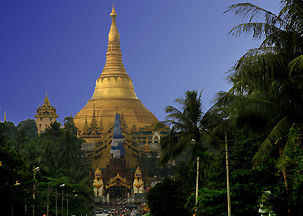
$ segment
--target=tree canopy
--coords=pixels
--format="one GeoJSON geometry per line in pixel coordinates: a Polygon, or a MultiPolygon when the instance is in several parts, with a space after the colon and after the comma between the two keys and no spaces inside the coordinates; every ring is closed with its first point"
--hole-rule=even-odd
{"type": "MultiPolygon", "coordinates": [[[[1,212],[6,215],[11,215],[13,210],[15,215],[32,215],[32,209],[34,204],[36,214],[41,215],[47,212],[47,206],[49,206],[49,213],[55,216],[56,200],[62,199],[61,194],[62,189],[65,194],[63,200],[69,199],[70,213],[77,215],[91,213],[92,207],[92,194],[91,181],[89,177],[90,168],[85,159],[85,155],[81,148],[82,140],[76,137],[70,126],[67,128],[62,128],[58,122],[53,123],[46,131],[38,136],[35,122],[32,120],[26,120],[21,122],[16,126],[11,122],[0,123],[0,159],[2,164],[0,168],[1,184],[0,188],[1,212]],[[64,188],[59,186],[65,184],[64,188]],[[32,198],[35,193],[35,199],[32,198]],[[35,191],[32,190],[35,186],[35,191]],[[34,168],[39,167],[39,169],[34,168]]],[[[58,215],[62,209],[58,207],[58,215]]]]}

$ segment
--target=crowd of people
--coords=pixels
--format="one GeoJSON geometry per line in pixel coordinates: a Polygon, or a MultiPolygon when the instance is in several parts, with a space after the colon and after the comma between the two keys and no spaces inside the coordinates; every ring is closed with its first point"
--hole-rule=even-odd
{"type": "Polygon", "coordinates": [[[100,209],[96,211],[96,216],[139,216],[144,215],[144,213],[143,211],[138,209],[136,206],[131,206],[133,207],[127,206],[122,205],[120,206],[113,206],[107,207],[103,209],[100,209]]]}

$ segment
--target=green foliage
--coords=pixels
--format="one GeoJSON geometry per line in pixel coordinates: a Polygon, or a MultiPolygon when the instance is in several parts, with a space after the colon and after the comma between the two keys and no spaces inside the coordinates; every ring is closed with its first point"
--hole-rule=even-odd
{"type": "MultiPolygon", "coordinates": [[[[226,192],[223,188],[223,190],[217,190],[205,188],[203,188],[199,190],[198,195],[199,193],[198,200],[197,211],[197,215],[206,216],[226,216],[226,211],[227,207],[226,200],[226,192]]],[[[191,210],[191,214],[195,213],[195,195],[194,193],[189,196],[186,204],[186,208],[191,210]]]]}
{"type": "Polygon", "coordinates": [[[202,148],[201,141],[201,132],[202,126],[201,122],[203,115],[202,111],[201,98],[201,91],[198,95],[197,91],[185,91],[185,98],[176,99],[176,103],[181,106],[182,110],[180,110],[172,106],[168,106],[165,110],[167,114],[167,122],[171,124],[172,128],[168,136],[161,140],[161,144],[160,142],[162,152],[160,160],[162,164],[167,164],[168,162],[178,158],[180,156],[182,157],[189,154],[191,158],[196,158],[195,154],[202,148]]]}
{"type": "Polygon", "coordinates": [[[291,125],[290,124],[289,120],[285,117],[283,118],[282,118],[280,122],[276,125],[268,136],[260,146],[256,154],[254,155],[253,160],[255,166],[262,163],[266,159],[270,156],[273,150],[274,146],[274,145],[279,144],[288,131],[291,125]]]}
{"type": "Polygon", "coordinates": [[[77,129],[74,123],[74,121],[72,116],[68,117],[65,117],[64,120],[64,128],[70,131],[73,135],[77,135],[77,129]]]}
{"type": "MultiPolygon", "coordinates": [[[[270,191],[271,195],[266,198],[266,208],[279,216],[303,214],[302,192],[303,188],[303,148],[302,144],[303,136],[303,77],[302,73],[303,37],[303,2],[298,0],[283,0],[278,15],[250,3],[239,3],[230,6],[225,13],[232,13],[243,18],[243,22],[233,28],[230,32],[233,36],[250,35],[256,39],[260,39],[261,43],[259,47],[250,50],[238,60],[228,77],[233,85],[229,92],[218,92],[216,102],[203,116],[201,108],[201,96],[195,91],[186,91],[185,98],[175,100],[181,106],[181,110],[169,105],[166,109],[172,128],[168,136],[161,140],[161,147],[162,151],[161,160],[164,164],[172,160],[176,161],[175,178],[180,184],[183,192],[188,195],[186,207],[192,214],[194,209],[195,159],[198,155],[201,159],[200,169],[198,209],[197,215],[227,215],[224,138],[226,133],[229,150],[229,164],[230,174],[232,215],[257,215],[261,204],[264,203],[264,191],[270,191]]],[[[159,199],[162,194],[155,194],[155,198],[159,199]]]]}
{"type": "Polygon", "coordinates": [[[186,201],[186,196],[182,190],[181,185],[174,181],[169,179],[165,179],[163,182],[159,183],[154,187],[150,189],[150,190],[147,194],[148,205],[150,209],[152,215],[163,216],[171,215],[178,216],[185,216],[190,214],[184,209],[184,205],[186,201]]]}
{"type": "Polygon", "coordinates": [[[232,170],[231,175],[231,195],[233,214],[236,215],[256,215],[256,212],[258,212],[258,205],[260,202],[259,200],[263,191],[266,190],[273,190],[279,182],[279,178],[275,176],[275,173],[269,173],[268,169],[273,167],[271,166],[266,166],[264,167],[253,170],[247,169],[240,169],[232,170]]]}
{"type": "Polygon", "coordinates": [[[3,165],[0,169],[0,179],[1,183],[0,190],[0,197],[4,204],[3,211],[9,215],[14,208],[14,215],[31,215],[33,203],[35,204],[36,215],[41,215],[46,213],[47,204],[49,204],[49,213],[55,215],[55,201],[57,196],[58,204],[58,214],[61,215],[61,208],[59,208],[59,204],[62,198],[62,190],[64,195],[64,203],[69,197],[70,214],[78,215],[91,214],[93,199],[91,180],[89,177],[90,168],[85,159],[84,152],[81,150],[82,140],[76,137],[75,134],[71,128],[61,128],[60,124],[56,122],[52,123],[50,127],[38,137],[36,126],[34,120],[27,120],[19,123],[17,127],[8,122],[4,123],[0,123],[0,159],[3,165]],[[35,175],[35,182],[33,179],[33,167],[40,167],[40,169],[35,175]],[[34,185],[36,185],[36,200],[32,199],[34,185]],[[21,183],[18,186],[14,185],[17,179],[21,183]],[[65,188],[60,188],[61,184],[65,184],[65,188]]]}
{"type": "Polygon", "coordinates": [[[138,162],[138,163],[140,166],[142,173],[144,173],[144,176],[148,178],[149,179],[153,179],[151,178],[156,177],[160,179],[173,175],[173,169],[168,166],[160,166],[160,161],[158,157],[158,153],[154,152],[150,152],[150,155],[142,157],[139,157],[138,162]]]}
{"type": "MultiPolygon", "coordinates": [[[[249,3],[241,3],[230,6],[226,12],[241,16],[244,22],[232,29],[231,34],[238,36],[249,33],[254,37],[262,40],[260,47],[251,50],[239,59],[229,77],[233,84],[232,89],[228,92],[220,93],[218,100],[223,105],[222,110],[229,113],[229,121],[236,122],[234,129],[240,132],[233,137],[235,141],[231,148],[231,164],[234,159],[240,159],[252,160],[255,168],[259,170],[268,167],[272,182],[266,180],[268,176],[254,180],[248,180],[258,185],[260,189],[272,192],[272,204],[276,215],[287,215],[297,210],[297,203],[293,205],[292,187],[296,184],[292,179],[300,176],[299,172],[292,176],[299,159],[295,157],[294,152],[298,152],[297,148],[301,136],[300,129],[295,125],[301,125],[303,118],[303,97],[302,79],[301,60],[303,39],[302,34],[303,5],[301,1],[295,0],[283,0],[281,4],[281,12],[276,15],[269,11],[249,3]],[[247,147],[250,153],[241,155],[234,148],[242,148],[237,139],[244,141],[241,137],[241,133],[247,137],[247,147]],[[246,135],[243,130],[239,130],[240,126],[251,133],[246,135]],[[252,140],[252,133],[258,136],[252,140]],[[233,157],[236,152],[237,158],[233,157]]],[[[247,185],[244,181],[247,177],[239,180],[239,186],[247,185]]],[[[245,169],[253,175],[256,170],[250,170],[246,163],[241,163],[246,164],[245,169]]],[[[231,167],[232,177],[236,171],[231,167]]],[[[232,188],[233,195],[238,189],[232,188]]],[[[240,162],[235,168],[241,168],[240,162]]],[[[247,190],[246,194],[253,194],[247,190]]],[[[259,189],[257,194],[263,193],[259,189]]],[[[232,180],[237,182],[238,177],[232,180]]],[[[233,187],[237,185],[234,181],[233,187]]]]}
{"type": "Polygon", "coordinates": [[[3,215],[9,215],[13,208],[16,215],[23,215],[24,205],[22,205],[23,201],[25,197],[24,190],[31,185],[29,183],[30,174],[28,171],[25,160],[19,153],[15,151],[11,148],[7,146],[4,146],[1,142],[0,149],[0,159],[2,163],[2,166],[0,166],[0,199],[1,211],[3,215]],[[17,185],[15,181],[23,182],[23,184],[17,185]]]}

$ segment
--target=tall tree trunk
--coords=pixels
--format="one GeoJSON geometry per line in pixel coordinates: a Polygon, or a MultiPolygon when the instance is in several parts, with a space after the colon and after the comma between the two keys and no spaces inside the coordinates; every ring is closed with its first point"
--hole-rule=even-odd
{"type": "MultiPolygon", "coordinates": [[[[285,188],[287,196],[289,196],[289,192],[288,181],[286,170],[283,166],[282,171],[282,172],[284,183],[285,188]]],[[[279,153],[280,157],[282,153],[282,149],[280,146],[279,148],[279,153]]],[[[291,210],[289,206],[288,209],[288,215],[291,215],[291,210]]]]}

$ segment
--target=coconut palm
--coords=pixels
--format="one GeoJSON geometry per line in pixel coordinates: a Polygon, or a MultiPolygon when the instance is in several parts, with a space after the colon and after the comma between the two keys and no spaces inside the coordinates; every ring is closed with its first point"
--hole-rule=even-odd
{"type": "Polygon", "coordinates": [[[185,98],[176,99],[176,103],[181,106],[181,110],[172,106],[168,106],[165,110],[167,114],[167,123],[171,124],[171,129],[169,133],[166,137],[162,139],[160,144],[162,152],[160,160],[163,165],[170,161],[187,152],[193,159],[196,154],[202,147],[201,141],[201,137],[203,129],[202,122],[203,115],[201,101],[201,92],[199,93],[196,91],[185,91],[185,98]]]}
{"type": "Polygon", "coordinates": [[[61,167],[63,168],[67,168],[67,169],[71,167],[76,163],[79,163],[80,158],[83,153],[81,149],[82,140],[81,140],[74,135],[68,130],[66,129],[60,141],[60,145],[59,162],[61,167]]]}
{"type": "Polygon", "coordinates": [[[252,34],[252,37],[262,39],[260,47],[251,50],[244,55],[237,63],[230,78],[234,85],[233,89],[235,95],[242,95],[246,99],[250,99],[249,97],[256,95],[260,100],[253,103],[256,110],[259,109],[258,104],[269,104],[274,108],[267,114],[273,114],[270,116],[276,116],[275,123],[279,122],[283,117],[287,116],[292,120],[300,118],[302,121],[303,111],[301,105],[303,101],[302,85],[299,80],[302,80],[301,65],[303,50],[303,8],[302,1],[295,0],[289,1],[290,0],[282,1],[282,8],[278,15],[252,4],[248,3],[242,3],[230,6],[226,12],[232,12],[243,17],[244,21],[246,18],[248,22],[236,26],[229,32],[237,37],[243,34],[252,34]]]}
{"type": "Polygon", "coordinates": [[[282,8],[277,16],[271,12],[250,3],[241,3],[230,6],[226,12],[232,12],[241,16],[248,21],[234,27],[230,33],[236,36],[246,33],[251,33],[252,37],[262,39],[262,42],[259,48],[251,50],[242,57],[237,63],[230,78],[234,85],[232,92],[225,93],[221,97],[229,98],[229,107],[235,118],[249,122],[247,118],[260,119],[265,120],[259,125],[270,126],[274,129],[261,146],[253,161],[258,161],[262,154],[268,154],[272,144],[272,136],[278,131],[286,133],[290,130],[292,123],[297,122],[301,122],[303,118],[303,90],[301,81],[302,74],[303,34],[303,2],[298,0],[285,0],[280,3],[282,3],[282,8]]]}
{"type": "Polygon", "coordinates": [[[303,2],[299,0],[284,0],[280,2],[282,6],[278,15],[250,3],[242,3],[233,5],[229,7],[226,13],[231,12],[242,17],[246,22],[236,26],[229,32],[237,37],[243,34],[251,34],[253,38],[262,39],[260,47],[251,50],[239,59],[232,72],[230,79],[234,84],[231,92],[226,92],[220,95],[222,101],[226,98],[231,117],[236,119],[238,122],[251,123],[251,120],[264,130],[269,130],[268,136],[260,146],[253,159],[254,166],[260,165],[269,157],[273,157],[277,162],[277,166],[282,173],[286,190],[288,192],[288,182],[286,172],[285,153],[290,147],[294,140],[293,128],[295,123],[302,123],[303,117],[303,90],[302,81],[303,77],[302,72],[303,66],[303,2]]]}

